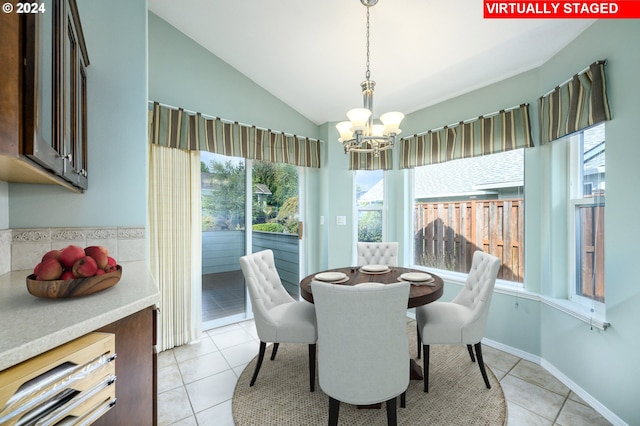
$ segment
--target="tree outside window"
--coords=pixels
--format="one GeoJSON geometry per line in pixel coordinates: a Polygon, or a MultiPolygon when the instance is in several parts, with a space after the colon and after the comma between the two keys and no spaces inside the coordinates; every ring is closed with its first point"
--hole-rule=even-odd
{"type": "Polygon", "coordinates": [[[384,182],[382,169],[374,171],[355,171],[356,193],[357,221],[358,231],[358,242],[383,242],[383,216],[384,194],[384,182]]]}

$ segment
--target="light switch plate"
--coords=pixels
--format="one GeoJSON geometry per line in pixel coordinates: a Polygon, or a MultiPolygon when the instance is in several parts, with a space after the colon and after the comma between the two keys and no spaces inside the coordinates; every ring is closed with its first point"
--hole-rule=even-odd
{"type": "Polygon", "coordinates": [[[341,226],[345,226],[346,224],[346,216],[336,216],[336,225],[341,226]]]}

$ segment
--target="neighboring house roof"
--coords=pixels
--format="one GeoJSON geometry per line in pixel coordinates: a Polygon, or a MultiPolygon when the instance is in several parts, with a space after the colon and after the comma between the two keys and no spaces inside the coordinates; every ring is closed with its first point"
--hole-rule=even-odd
{"type": "Polygon", "coordinates": [[[605,128],[602,124],[589,129],[584,132],[584,171],[586,175],[599,173],[603,173],[603,169],[605,166],[605,128]]]}
{"type": "MultiPolygon", "coordinates": [[[[467,195],[477,195],[495,193],[499,189],[523,186],[524,176],[524,151],[520,149],[479,157],[466,158],[428,166],[415,168],[414,181],[414,195],[416,199],[445,197],[467,195]]],[[[380,181],[358,199],[361,201],[370,202],[383,200],[383,182],[380,181]]]]}
{"type": "Polygon", "coordinates": [[[266,185],[258,183],[258,184],[255,185],[256,190],[253,193],[260,194],[272,195],[272,193],[266,185]]]}

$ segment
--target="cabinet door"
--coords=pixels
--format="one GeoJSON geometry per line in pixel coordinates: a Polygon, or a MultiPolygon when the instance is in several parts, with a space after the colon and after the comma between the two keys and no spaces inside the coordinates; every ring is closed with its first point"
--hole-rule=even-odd
{"type": "Polygon", "coordinates": [[[25,129],[22,153],[42,166],[50,170],[75,186],[83,189],[87,189],[87,106],[86,97],[87,83],[86,68],[89,62],[76,4],[74,0],[44,0],[47,13],[25,15],[25,61],[26,65],[24,80],[25,105],[24,110],[25,129]]]}
{"type": "Polygon", "coordinates": [[[60,9],[55,0],[44,0],[44,5],[48,12],[43,14],[30,14],[24,15],[25,25],[25,41],[24,50],[25,62],[24,85],[24,129],[22,153],[37,163],[58,175],[63,175],[64,164],[59,143],[57,122],[59,113],[57,100],[61,89],[57,83],[58,43],[54,33],[59,26],[60,9]]]}
{"type": "Polygon", "coordinates": [[[65,160],[64,167],[64,177],[75,185],[83,188],[87,188],[86,109],[86,67],[88,63],[88,58],[76,6],[74,0],[64,0],[62,10],[61,71],[60,77],[63,93],[61,100],[61,153],[65,160]]]}

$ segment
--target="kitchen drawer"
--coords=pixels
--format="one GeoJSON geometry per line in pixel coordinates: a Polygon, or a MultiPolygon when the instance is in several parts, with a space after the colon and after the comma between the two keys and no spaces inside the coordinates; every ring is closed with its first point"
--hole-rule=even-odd
{"type": "Polygon", "coordinates": [[[12,426],[43,424],[89,424],[107,411],[115,402],[115,335],[110,333],[102,333],[94,332],[23,362],[0,373],[0,424],[12,426]]]}

